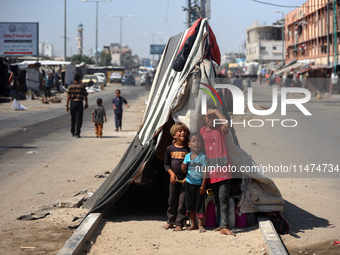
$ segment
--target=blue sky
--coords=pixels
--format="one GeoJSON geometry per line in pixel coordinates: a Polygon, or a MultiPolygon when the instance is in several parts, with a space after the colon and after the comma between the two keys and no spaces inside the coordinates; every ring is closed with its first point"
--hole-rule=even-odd
{"type": "MultiPolygon", "coordinates": [[[[110,2],[98,2],[98,47],[100,48],[111,43],[118,43],[120,39],[120,31],[119,18],[109,18],[110,15],[124,16],[133,15],[133,18],[123,18],[123,29],[122,44],[127,45],[132,49],[132,53],[144,58],[150,58],[149,50],[154,35],[154,44],[165,44],[170,37],[186,29],[187,13],[182,11],[182,6],[186,6],[187,0],[114,0],[110,2]]],[[[287,13],[294,9],[262,4],[249,0],[211,0],[211,16],[210,25],[216,36],[222,54],[232,51],[237,52],[241,49],[240,43],[245,39],[247,29],[256,20],[261,24],[270,24],[281,18],[282,14],[273,12],[277,10],[287,13]]],[[[53,44],[56,56],[64,56],[64,0],[0,0],[0,22],[39,22],[39,41],[53,44]]],[[[67,56],[77,53],[77,26],[81,20],[84,28],[83,54],[89,55],[91,50],[95,50],[96,6],[96,2],[83,2],[79,0],[66,0],[67,16],[67,36],[69,40],[67,44],[67,56]]],[[[307,0],[262,0],[274,4],[292,6],[301,5],[307,0]]]]}

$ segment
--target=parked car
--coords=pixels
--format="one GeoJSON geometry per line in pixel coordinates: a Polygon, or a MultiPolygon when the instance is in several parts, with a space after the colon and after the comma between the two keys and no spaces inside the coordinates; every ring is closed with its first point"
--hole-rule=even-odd
{"type": "Polygon", "coordinates": [[[96,75],[92,75],[88,74],[86,75],[84,75],[82,79],[82,82],[83,86],[88,87],[92,86],[93,85],[97,85],[98,83],[98,79],[96,75]],[[93,82],[90,82],[91,81],[93,82]]]}
{"type": "Polygon", "coordinates": [[[94,73],[94,75],[96,75],[98,79],[98,83],[100,84],[104,84],[105,87],[106,85],[106,75],[103,73],[94,73]]]}
{"type": "Polygon", "coordinates": [[[121,83],[122,81],[122,76],[121,72],[112,72],[109,79],[110,81],[110,83],[114,83],[116,82],[121,83]]]}
{"type": "Polygon", "coordinates": [[[146,73],[142,75],[140,79],[140,84],[141,86],[145,86],[146,84],[146,73]]]}
{"type": "Polygon", "coordinates": [[[122,79],[122,85],[129,84],[135,85],[135,76],[132,74],[124,74],[123,78],[122,79]]]}

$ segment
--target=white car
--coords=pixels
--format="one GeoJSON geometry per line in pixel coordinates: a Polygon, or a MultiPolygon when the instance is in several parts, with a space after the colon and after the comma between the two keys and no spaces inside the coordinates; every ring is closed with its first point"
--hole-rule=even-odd
{"type": "Polygon", "coordinates": [[[96,75],[98,79],[98,83],[100,84],[104,84],[105,87],[106,85],[106,77],[104,73],[94,73],[94,75],[96,75]]]}

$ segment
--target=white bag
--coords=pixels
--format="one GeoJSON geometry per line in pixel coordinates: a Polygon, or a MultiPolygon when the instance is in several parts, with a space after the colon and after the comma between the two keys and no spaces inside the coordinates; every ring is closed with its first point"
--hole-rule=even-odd
{"type": "Polygon", "coordinates": [[[22,105],[21,105],[15,98],[11,107],[12,108],[15,110],[26,110],[26,107],[22,105]]]}

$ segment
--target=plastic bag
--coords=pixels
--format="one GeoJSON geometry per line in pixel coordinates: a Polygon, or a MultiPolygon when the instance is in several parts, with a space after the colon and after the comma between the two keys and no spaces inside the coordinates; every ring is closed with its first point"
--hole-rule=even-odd
{"type": "Polygon", "coordinates": [[[12,108],[15,110],[26,110],[26,107],[22,105],[15,99],[14,98],[13,103],[11,107],[12,108]]]}

